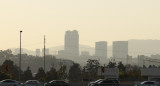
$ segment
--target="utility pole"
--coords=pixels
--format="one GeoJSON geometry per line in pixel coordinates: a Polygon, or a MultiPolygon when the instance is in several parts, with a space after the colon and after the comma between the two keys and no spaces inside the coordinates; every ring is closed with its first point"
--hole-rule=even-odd
{"type": "Polygon", "coordinates": [[[22,31],[20,31],[20,52],[19,65],[19,81],[21,81],[21,35],[22,31]]]}
{"type": "Polygon", "coordinates": [[[44,36],[44,73],[45,71],[45,34],[44,36]]]}

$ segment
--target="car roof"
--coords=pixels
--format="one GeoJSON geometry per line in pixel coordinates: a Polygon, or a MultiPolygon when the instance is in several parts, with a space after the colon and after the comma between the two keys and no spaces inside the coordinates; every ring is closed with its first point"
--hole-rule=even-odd
{"type": "Polygon", "coordinates": [[[97,79],[99,80],[95,80],[98,81],[103,80],[105,79],[97,79]]]}
{"type": "Polygon", "coordinates": [[[34,82],[39,83],[39,81],[37,80],[28,80],[24,83],[33,83],[34,82]]]}
{"type": "Polygon", "coordinates": [[[40,82],[37,80],[26,80],[29,81],[35,81],[40,82]]]}
{"type": "Polygon", "coordinates": [[[53,81],[49,81],[52,82],[66,82],[63,80],[51,80],[53,81]]]}
{"type": "Polygon", "coordinates": [[[145,82],[157,82],[155,81],[142,81],[145,82]]]}
{"type": "Polygon", "coordinates": [[[104,80],[119,80],[116,78],[107,78],[104,80]]]}
{"type": "Polygon", "coordinates": [[[99,82],[106,81],[110,81],[115,82],[112,80],[103,80],[99,82]]]}
{"type": "Polygon", "coordinates": [[[54,81],[65,81],[63,80],[51,80],[54,81]]]}
{"type": "Polygon", "coordinates": [[[148,82],[152,82],[156,83],[156,81],[142,81],[144,82],[140,82],[143,83],[148,82]]]}
{"type": "Polygon", "coordinates": [[[20,82],[15,80],[10,79],[6,79],[1,81],[2,82],[8,82],[6,81],[11,82],[18,82],[16,83],[20,82]]]}
{"type": "Polygon", "coordinates": [[[16,80],[8,79],[6,79],[4,80],[1,81],[14,81],[16,80]]]}

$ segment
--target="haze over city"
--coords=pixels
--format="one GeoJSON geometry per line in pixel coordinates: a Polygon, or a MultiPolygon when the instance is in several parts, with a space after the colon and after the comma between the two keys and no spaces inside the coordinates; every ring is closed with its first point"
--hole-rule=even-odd
{"type": "Polygon", "coordinates": [[[160,0],[0,0],[0,72],[0,86],[76,86],[160,86],[160,12],[160,0]]]}
{"type": "Polygon", "coordinates": [[[22,47],[27,49],[34,50],[37,48],[43,48],[43,36],[46,35],[46,47],[52,47],[62,45],[64,45],[64,35],[66,30],[72,30],[76,29],[80,34],[79,41],[80,44],[88,45],[94,47],[96,41],[107,41],[108,45],[112,45],[112,41],[122,40],[137,39],[159,39],[160,35],[159,25],[160,19],[160,4],[159,6],[160,1],[158,0],[150,1],[152,0],[115,0],[117,1],[109,0],[37,0],[11,0],[13,1],[7,0],[0,0],[0,15],[1,13],[0,20],[0,33],[1,41],[0,43],[2,51],[9,48],[19,48],[19,31],[21,30],[23,31],[22,36],[22,47]]]}

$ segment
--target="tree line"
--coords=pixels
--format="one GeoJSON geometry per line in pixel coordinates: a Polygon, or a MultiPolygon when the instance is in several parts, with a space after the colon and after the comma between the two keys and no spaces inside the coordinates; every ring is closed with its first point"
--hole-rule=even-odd
{"type": "MultiPolygon", "coordinates": [[[[56,71],[54,64],[50,69],[50,70],[45,72],[43,68],[42,67],[38,68],[38,72],[35,74],[32,73],[30,67],[28,66],[25,71],[20,70],[21,72],[21,80],[23,81],[35,79],[40,81],[43,82],[54,80],[68,80],[72,82],[76,82],[91,81],[101,78],[105,78],[101,76],[98,76],[98,67],[100,67],[100,64],[98,60],[89,59],[87,62],[86,66],[83,67],[83,68],[77,63],[73,63],[73,64],[70,68],[68,73],[67,74],[67,69],[65,65],[61,65],[61,67],[57,70],[56,71]]],[[[143,80],[148,79],[145,77],[141,77],[140,71],[140,67],[133,65],[135,66],[129,65],[123,65],[122,61],[117,64],[114,62],[109,62],[107,66],[105,67],[110,68],[115,68],[115,67],[119,68],[119,79],[126,81],[131,80],[129,81],[136,80],[143,80]]],[[[19,76],[19,67],[16,65],[15,65],[13,61],[9,60],[5,60],[1,66],[0,64],[0,80],[7,79],[12,79],[17,80],[19,79],[18,74],[19,76]],[[8,66],[10,67],[7,67],[8,66]]]]}
{"type": "MultiPolygon", "coordinates": [[[[48,59],[47,64],[48,70],[44,71],[43,66],[43,64],[40,65],[41,61],[43,61],[43,58],[36,58],[36,57],[24,54],[25,55],[22,55],[24,61],[22,61],[22,64],[27,67],[24,68],[26,69],[20,70],[21,72],[22,81],[24,81],[34,79],[38,80],[42,82],[45,82],[53,80],[68,80],[72,82],[77,82],[92,81],[101,78],[105,78],[102,76],[98,76],[98,69],[101,65],[100,66],[99,60],[92,59],[88,59],[87,64],[83,67],[82,68],[79,64],[72,61],[71,66],[70,64],[68,68],[68,63],[64,64],[64,61],[62,64],[61,60],[59,60],[52,56],[48,56],[47,59],[48,59]],[[39,70],[35,72],[32,71],[35,69],[39,70]]],[[[17,57],[20,57],[17,55],[13,55],[10,50],[6,50],[4,51],[0,51],[0,56],[1,60],[0,61],[3,61],[1,65],[0,66],[0,80],[7,79],[11,79],[18,80],[19,70],[19,68],[16,64],[18,63],[18,61],[17,57]],[[10,66],[9,67],[9,70],[6,70],[6,65],[10,66]]],[[[115,68],[115,67],[119,68],[119,79],[126,81],[139,80],[145,80],[148,78],[144,77],[141,77],[140,71],[140,67],[139,67],[135,65],[125,65],[121,62],[115,63],[117,62],[110,62],[104,67],[111,68],[115,68]]]]}

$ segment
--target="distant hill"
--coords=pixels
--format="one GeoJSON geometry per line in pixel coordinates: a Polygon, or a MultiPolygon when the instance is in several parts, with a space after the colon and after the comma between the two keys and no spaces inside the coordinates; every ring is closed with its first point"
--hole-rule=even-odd
{"type": "MultiPolygon", "coordinates": [[[[82,50],[83,51],[89,51],[90,55],[93,55],[95,52],[94,47],[91,47],[87,45],[80,45],[79,48],[80,54],[82,50]]],[[[62,45],[63,46],[58,46],[49,48],[50,54],[54,55],[59,53],[58,52],[58,51],[63,50],[64,50],[64,46],[62,45]]]]}
{"type": "Polygon", "coordinates": [[[144,55],[149,56],[153,54],[160,54],[160,40],[150,40],[152,39],[146,40],[141,40],[133,39],[128,41],[129,45],[128,44],[129,51],[129,55],[136,57],[138,55],[144,55]]]}
{"type": "MultiPolygon", "coordinates": [[[[22,54],[26,54],[35,56],[36,55],[35,51],[30,50],[26,49],[23,48],[22,50],[22,54]]],[[[11,50],[14,55],[15,55],[19,54],[20,50],[19,52],[19,48],[12,48],[11,50]]]]}
{"type": "MultiPolygon", "coordinates": [[[[86,45],[80,45],[79,48],[81,50],[79,50],[81,54],[81,51],[89,51],[90,55],[93,55],[95,51],[94,48],[95,47],[91,47],[86,45]]],[[[58,54],[58,51],[63,50],[64,50],[64,46],[62,44],[61,46],[51,47],[49,49],[49,53],[52,55],[58,54]]],[[[31,50],[25,49],[23,47],[22,51],[23,55],[24,53],[30,55],[34,55],[35,57],[36,53],[36,52],[31,50]]],[[[11,49],[13,54],[15,55],[19,53],[19,48],[13,48],[11,49]]],[[[36,49],[35,48],[35,50],[36,50],[36,49]]]]}
{"type": "MultiPolygon", "coordinates": [[[[153,54],[160,54],[160,40],[145,40],[131,39],[133,40],[128,40],[128,49],[129,55],[134,56],[132,57],[137,57],[139,55],[144,55],[149,56],[153,54]]],[[[90,55],[94,55],[95,53],[95,48],[93,47],[91,47],[87,45],[80,45],[79,48],[81,50],[79,50],[81,54],[81,51],[89,51],[90,55]]],[[[62,45],[63,46],[50,47],[49,49],[49,53],[52,55],[57,55],[58,53],[58,51],[63,50],[64,50],[64,46],[62,45]]],[[[35,51],[30,50],[26,49],[22,49],[22,53],[25,53],[29,55],[34,55],[36,54],[35,51]]],[[[108,46],[107,53],[108,57],[112,57],[112,46],[108,46]]],[[[13,53],[14,54],[18,54],[19,52],[19,48],[14,48],[12,49],[11,49],[13,53]]]]}

